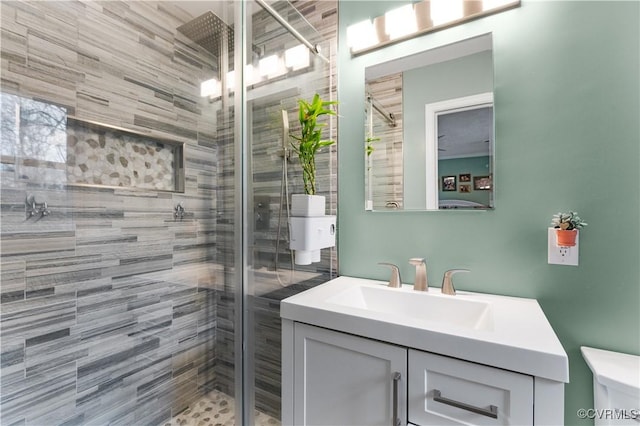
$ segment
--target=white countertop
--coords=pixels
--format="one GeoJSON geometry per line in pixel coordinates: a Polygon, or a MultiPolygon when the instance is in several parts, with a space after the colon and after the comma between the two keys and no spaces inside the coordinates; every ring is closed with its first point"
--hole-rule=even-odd
{"type": "Polygon", "coordinates": [[[365,309],[330,302],[335,295],[355,286],[370,286],[396,292],[414,292],[412,286],[404,285],[400,288],[387,288],[386,282],[343,276],[281,301],[281,317],[287,319],[426,351],[561,382],[569,382],[568,357],[536,300],[495,295],[459,291],[455,297],[441,294],[439,288],[429,288],[429,297],[457,298],[483,302],[490,306],[491,327],[474,328],[390,313],[369,311],[365,309]]]}

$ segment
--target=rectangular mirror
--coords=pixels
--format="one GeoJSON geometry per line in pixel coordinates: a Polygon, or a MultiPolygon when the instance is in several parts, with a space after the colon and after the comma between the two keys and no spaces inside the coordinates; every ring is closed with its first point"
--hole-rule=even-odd
{"type": "Polygon", "coordinates": [[[492,38],[487,34],[391,61],[367,67],[365,71],[366,87],[365,112],[365,163],[366,209],[379,211],[402,210],[494,209],[494,116],[492,38]]]}

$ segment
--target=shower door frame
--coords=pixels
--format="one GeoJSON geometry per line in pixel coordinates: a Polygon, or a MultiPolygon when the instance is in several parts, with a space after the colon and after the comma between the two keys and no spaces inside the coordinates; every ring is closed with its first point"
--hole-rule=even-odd
{"type": "MultiPolygon", "coordinates": [[[[263,7],[258,0],[240,0],[234,9],[234,66],[235,80],[233,109],[235,113],[234,124],[234,207],[237,219],[234,224],[234,268],[236,272],[234,276],[234,346],[235,416],[237,425],[255,424],[255,361],[252,356],[250,339],[255,337],[248,298],[252,291],[251,260],[251,222],[250,211],[252,196],[251,189],[251,126],[249,106],[250,102],[246,83],[247,79],[245,67],[252,52],[248,47],[252,39],[252,6],[263,7]]],[[[329,59],[322,56],[315,48],[311,51],[327,62],[329,92],[333,93],[333,78],[329,59]]],[[[291,35],[299,40],[300,35],[295,28],[283,24],[281,20],[272,15],[277,22],[284,26],[291,35]]],[[[331,120],[328,129],[331,135],[334,131],[335,121],[331,120]]],[[[329,40],[322,40],[328,44],[329,58],[333,47],[329,40]]],[[[332,260],[330,268],[334,268],[332,260]]],[[[303,43],[309,48],[309,43],[303,43]]]]}
{"type": "Polygon", "coordinates": [[[246,352],[245,338],[248,334],[248,321],[245,321],[245,302],[248,286],[248,201],[247,156],[248,148],[247,127],[247,111],[245,77],[245,65],[247,58],[247,2],[253,0],[241,0],[239,7],[234,7],[234,38],[235,42],[234,51],[235,94],[234,99],[234,111],[236,111],[234,122],[234,162],[237,166],[234,175],[234,208],[236,212],[240,212],[240,220],[235,222],[234,235],[235,251],[234,264],[236,282],[234,286],[235,291],[234,298],[235,302],[234,317],[235,326],[234,351],[235,366],[234,370],[235,390],[235,412],[236,424],[248,424],[252,417],[251,406],[248,400],[250,385],[249,378],[249,362],[246,352]]]}

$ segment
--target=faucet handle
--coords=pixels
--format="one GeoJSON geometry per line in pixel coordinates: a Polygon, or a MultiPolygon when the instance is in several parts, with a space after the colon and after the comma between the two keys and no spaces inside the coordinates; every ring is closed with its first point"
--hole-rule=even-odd
{"type": "Polygon", "coordinates": [[[452,269],[448,270],[444,273],[441,290],[443,294],[450,295],[456,295],[456,291],[452,280],[452,276],[457,273],[464,272],[471,272],[467,269],[452,269]]]}
{"type": "Polygon", "coordinates": [[[389,267],[391,270],[391,276],[389,282],[388,287],[397,288],[401,287],[402,283],[398,266],[394,264],[389,263],[385,262],[379,262],[378,264],[380,265],[389,267]]]}

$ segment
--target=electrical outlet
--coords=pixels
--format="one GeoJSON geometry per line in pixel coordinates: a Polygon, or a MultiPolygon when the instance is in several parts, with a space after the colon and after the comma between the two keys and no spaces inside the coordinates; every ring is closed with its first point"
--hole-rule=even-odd
{"type": "Polygon", "coordinates": [[[558,246],[556,242],[555,228],[548,228],[548,263],[551,264],[578,266],[579,252],[579,232],[576,238],[576,245],[572,247],[566,247],[558,246]]]}

